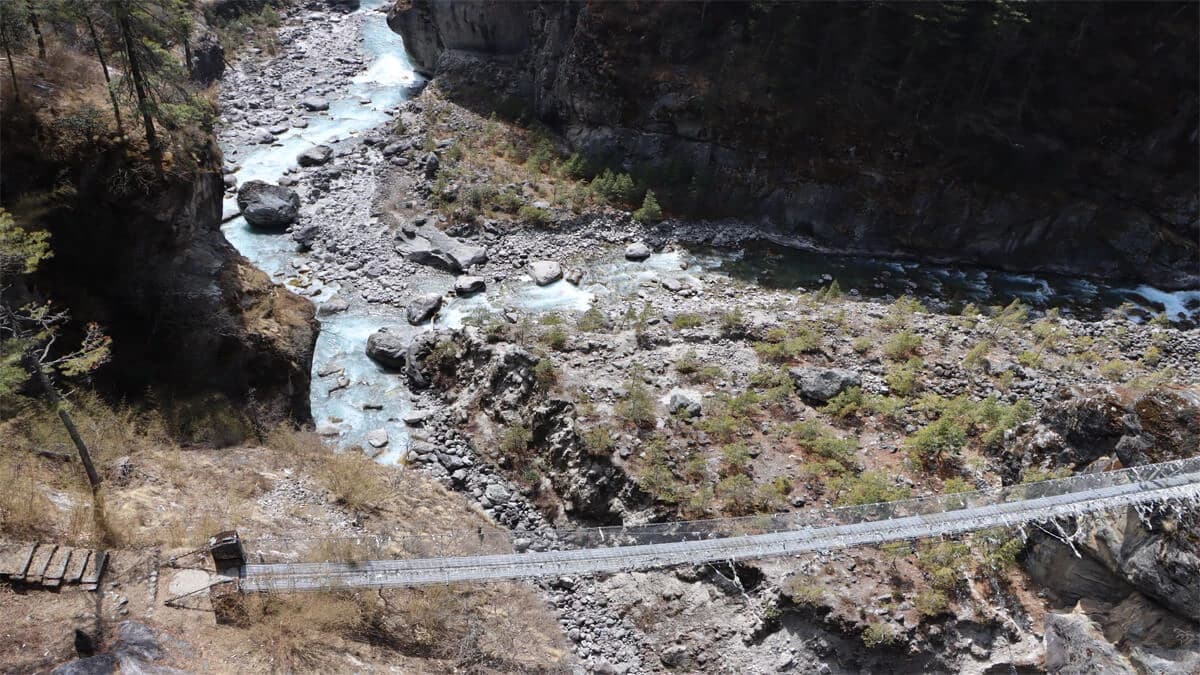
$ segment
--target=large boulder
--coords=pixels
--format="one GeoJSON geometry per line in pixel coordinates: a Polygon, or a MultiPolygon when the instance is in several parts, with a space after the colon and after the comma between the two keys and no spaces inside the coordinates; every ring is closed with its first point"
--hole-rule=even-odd
{"type": "Polygon", "coordinates": [[[487,262],[488,256],[485,248],[463,242],[433,227],[425,225],[415,230],[412,237],[401,239],[397,244],[395,250],[411,261],[455,274],[459,274],[476,265],[480,265],[487,262]]]}
{"type": "Polygon", "coordinates": [[[697,391],[685,389],[677,388],[671,390],[667,396],[667,403],[668,411],[673,414],[683,414],[689,417],[695,417],[700,415],[702,407],[701,402],[701,396],[697,391]]]}
{"type": "Polygon", "coordinates": [[[408,346],[402,337],[383,328],[369,336],[366,347],[367,356],[384,367],[394,369],[402,369],[406,364],[406,354],[408,346]]]}
{"type": "Polygon", "coordinates": [[[483,277],[475,276],[460,276],[455,280],[454,287],[455,295],[464,296],[484,291],[486,287],[486,282],[483,277]]]}
{"type": "Polygon", "coordinates": [[[319,166],[325,164],[331,160],[333,156],[333,150],[330,146],[324,145],[318,145],[306,150],[297,156],[297,161],[300,166],[305,167],[310,167],[319,166]]]}
{"type": "Polygon", "coordinates": [[[1045,616],[1045,635],[1044,639],[1046,651],[1045,663],[1047,671],[1061,675],[1133,675],[1137,672],[1128,661],[1103,635],[1088,617],[1080,612],[1073,612],[1069,614],[1050,613],[1045,616]]]}
{"type": "Polygon", "coordinates": [[[326,99],[319,97],[308,97],[300,101],[300,105],[308,111],[311,112],[327,111],[329,108],[329,103],[326,99]]]}
{"type": "Polygon", "coordinates": [[[424,161],[424,173],[427,178],[432,179],[436,176],[440,168],[440,161],[438,157],[434,152],[429,152],[424,161]]]}
{"type": "Polygon", "coordinates": [[[544,286],[559,280],[563,277],[563,271],[561,265],[555,261],[542,261],[531,262],[528,267],[528,272],[538,286],[544,286]]]}
{"type": "Polygon", "coordinates": [[[258,227],[274,229],[283,229],[297,220],[300,207],[300,196],[292,189],[256,180],[252,180],[242,185],[238,192],[237,204],[248,224],[258,227]]]}
{"type": "Polygon", "coordinates": [[[804,398],[821,403],[825,403],[847,389],[854,387],[861,387],[862,382],[860,374],[852,370],[836,368],[795,367],[788,370],[798,393],[804,398]]]}
{"type": "Polygon", "coordinates": [[[360,8],[360,0],[327,0],[327,4],[332,11],[336,11],[346,13],[352,12],[360,8]]]}
{"type": "Polygon", "coordinates": [[[406,317],[409,323],[413,325],[418,325],[430,320],[441,307],[442,303],[442,296],[436,293],[432,293],[419,296],[409,303],[406,309],[406,317]]]}
{"type": "Polygon", "coordinates": [[[633,261],[643,261],[647,259],[651,256],[652,252],[651,248],[643,242],[639,241],[628,245],[625,250],[624,255],[626,259],[633,261]]]}

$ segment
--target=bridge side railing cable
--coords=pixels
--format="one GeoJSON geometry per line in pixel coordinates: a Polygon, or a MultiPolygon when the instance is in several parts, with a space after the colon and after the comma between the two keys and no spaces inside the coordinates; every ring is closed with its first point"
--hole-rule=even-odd
{"type": "MultiPolygon", "coordinates": [[[[432,558],[512,553],[517,539],[549,540],[551,549],[591,549],[706,540],[791,531],[920,516],[933,517],[949,512],[1075,494],[1156,481],[1188,474],[1200,474],[1200,457],[968,492],[927,496],[882,503],[811,509],[796,512],[742,517],[588,528],[558,529],[533,533],[486,528],[386,537],[323,538],[312,543],[309,559],[326,552],[326,559],[432,558]]],[[[295,553],[297,540],[289,539],[280,547],[272,539],[250,540],[247,548],[258,553],[258,560],[287,562],[284,552],[295,553]]]]}
{"type": "Polygon", "coordinates": [[[248,592],[403,586],[466,581],[516,579],[542,576],[592,574],[726,560],[741,560],[927,537],[959,534],[975,530],[1138,505],[1173,503],[1177,506],[1195,504],[1200,498],[1200,474],[1178,474],[1160,479],[1113,485],[1082,492],[1042,496],[1022,503],[997,503],[976,507],[969,512],[951,511],[936,519],[917,515],[882,521],[868,521],[813,529],[703,540],[609,548],[554,551],[503,555],[407,560],[289,564],[248,565],[243,569],[242,590],[248,592]]]}

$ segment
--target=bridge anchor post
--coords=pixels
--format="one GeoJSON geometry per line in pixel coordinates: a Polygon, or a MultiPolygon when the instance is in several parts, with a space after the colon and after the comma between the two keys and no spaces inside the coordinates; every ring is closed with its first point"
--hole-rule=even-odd
{"type": "Polygon", "coordinates": [[[246,557],[238,532],[234,530],[226,530],[218,533],[209,538],[209,552],[212,557],[216,574],[229,580],[211,585],[208,592],[217,624],[241,626],[247,623],[247,615],[239,583],[246,557]]]}

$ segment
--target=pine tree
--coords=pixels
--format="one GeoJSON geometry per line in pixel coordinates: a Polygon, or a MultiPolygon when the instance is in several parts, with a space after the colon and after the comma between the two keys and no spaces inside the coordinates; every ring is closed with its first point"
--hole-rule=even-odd
{"type": "Polygon", "coordinates": [[[643,223],[652,223],[657,222],[662,219],[662,210],[652,190],[647,190],[641,207],[634,214],[634,218],[643,223]]]}
{"type": "Polygon", "coordinates": [[[27,21],[20,13],[18,6],[11,2],[0,2],[0,45],[3,49],[8,65],[15,101],[19,104],[21,100],[13,52],[22,50],[29,42],[31,35],[27,21]]]}

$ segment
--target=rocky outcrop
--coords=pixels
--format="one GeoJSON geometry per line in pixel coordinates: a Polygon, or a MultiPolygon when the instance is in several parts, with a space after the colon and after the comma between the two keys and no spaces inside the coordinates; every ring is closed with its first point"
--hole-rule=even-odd
{"type": "Polygon", "coordinates": [[[1060,614],[1050,612],[1045,619],[1046,668],[1050,672],[1066,675],[1135,675],[1136,671],[1132,666],[1103,635],[1087,616],[1081,613],[1060,614]]]}
{"type": "MultiPolygon", "coordinates": [[[[645,521],[652,501],[610,456],[589,453],[577,427],[573,403],[547,396],[534,374],[540,359],[519,346],[507,343],[488,343],[476,328],[467,328],[460,331],[421,333],[410,348],[407,367],[412,385],[439,382],[458,396],[456,405],[466,410],[480,410],[496,424],[505,427],[525,425],[530,433],[530,447],[535,449],[547,470],[544,479],[573,519],[605,524],[645,521]],[[444,360],[432,365],[425,357],[443,340],[453,344],[456,352],[451,363],[444,360]]],[[[511,465],[511,459],[500,458],[500,465],[511,465]]]]}
{"type": "Polygon", "coordinates": [[[790,241],[810,241],[850,251],[964,261],[1016,270],[1051,270],[1092,276],[1125,277],[1178,288],[1200,284],[1197,136],[1197,8],[1193,5],[1121,5],[1098,11],[1089,5],[1025,5],[1013,12],[992,2],[952,9],[810,3],[496,2],[488,0],[397,0],[388,16],[419,69],[435,77],[438,88],[464,104],[512,115],[529,114],[558,129],[575,149],[602,165],[619,166],[650,182],[668,211],[769,217],[790,241]]]}
{"type": "Polygon", "coordinates": [[[192,79],[203,84],[211,84],[221,77],[225,69],[225,55],[224,48],[216,33],[203,24],[197,23],[197,34],[190,47],[190,59],[188,66],[192,79]]]}
{"type": "Polygon", "coordinates": [[[485,263],[488,259],[486,250],[482,247],[466,243],[422,222],[407,229],[407,234],[402,233],[395,247],[396,252],[400,253],[411,261],[455,274],[460,274],[474,266],[485,263]]]}
{"type": "Polygon", "coordinates": [[[266,422],[287,418],[307,421],[311,360],[317,334],[313,305],[276,284],[233,249],[220,232],[223,185],[218,151],[210,147],[194,148],[195,165],[159,175],[116,148],[72,163],[53,162],[16,123],[4,126],[5,194],[9,199],[46,194],[51,187],[69,185],[71,189],[59,192],[39,220],[52,234],[55,254],[37,278],[38,289],[71,310],[76,322],[98,322],[113,338],[111,362],[96,373],[97,385],[122,397],[139,397],[152,390],[164,401],[221,393],[237,407],[266,422]]]}
{"type": "MultiPolygon", "coordinates": [[[[1046,588],[1059,606],[1079,604],[1085,617],[1070,616],[1055,632],[1047,618],[1047,666],[1060,657],[1062,672],[1089,672],[1069,657],[1077,638],[1094,639],[1093,630],[1080,628],[1091,617],[1104,622],[1104,634],[1141,663],[1187,663],[1200,659],[1200,640],[1178,640],[1179,635],[1195,636],[1200,619],[1200,551],[1194,543],[1200,538],[1200,517],[1193,513],[1143,512],[1130,508],[1125,511],[1084,517],[1075,521],[1070,543],[1039,533],[1032,536],[1023,563],[1033,579],[1046,588]],[[1058,639],[1058,657],[1051,653],[1058,639]]],[[[1072,392],[1065,399],[1048,405],[1037,422],[1023,426],[1010,444],[1010,451],[1020,456],[1019,466],[1047,469],[1066,467],[1078,472],[1101,471],[1120,464],[1131,466],[1192,456],[1200,445],[1200,408],[1194,391],[1160,389],[1123,397],[1118,391],[1072,392]]],[[[1188,672],[1169,669],[1152,672],[1188,672]]]]}

